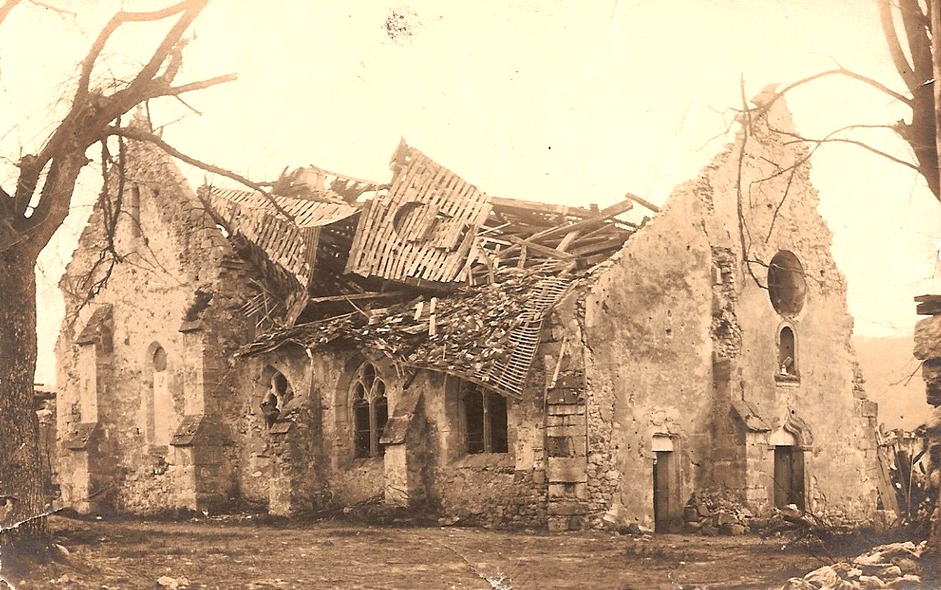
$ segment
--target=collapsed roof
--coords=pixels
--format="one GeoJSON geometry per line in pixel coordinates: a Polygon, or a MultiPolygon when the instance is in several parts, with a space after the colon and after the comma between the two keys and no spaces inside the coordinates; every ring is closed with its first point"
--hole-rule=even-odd
{"type": "Polygon", "coordinates": [[[454,374],[507,395],[519,395],[538,346],[542,320],[560,298],[592,266],[609,258],[647,218],[636,224],[617,218],[638,203],[655,212],[657,208],[632,195],[606,209],[573,207],[489,196],[403,141],[392,156],[392,180],[387,186],[326,174],[297,171],[275,185],[278,195],[203,186],[198,193],[241,257],[253,265],[262,279],[255,284],[257,294],[243,309],[254,316],[264,333],[238,352],[247,357],[293,344],[310,350],[340,340],[385,355],[402,364],[454,374]]]}

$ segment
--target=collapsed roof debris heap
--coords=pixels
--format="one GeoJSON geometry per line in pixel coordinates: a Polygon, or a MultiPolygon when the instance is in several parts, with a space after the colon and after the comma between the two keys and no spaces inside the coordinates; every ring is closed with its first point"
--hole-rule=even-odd
{"type": "Polygon", "coordinates": [[[274,185],[283,195],[205,187],[199,195],[243,258],[251,263],[264,279],[256,284],[258,293],[243,310],[256,316],[262,334],[238,352],[243,357],[267,352],[289,343],[312,349],[342,338],[383,354],[407,366],[436,369],[518,397],[537,346],[542,319],[559,297],[597,264],[619,250],[630,235],[649,219],[645,216],[636,223],[617,218],[639,203],[655,213],[657,208],[632,194],[609,208],[584,208],[489,196],[402,141],[391,160],[393,178],[388,186],[297,171],[274,185]],[[354,202],[322,185],[329,183],[332,187],[354,185],[360,189],[354,202]]]}

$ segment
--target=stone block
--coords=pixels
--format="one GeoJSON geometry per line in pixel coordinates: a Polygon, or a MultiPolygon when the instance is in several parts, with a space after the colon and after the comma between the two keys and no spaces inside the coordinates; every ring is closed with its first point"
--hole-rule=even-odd
{"type": "Polygon", "coordinates": [[[563,517],[554,517],[550,516],[547,523],[549,532],[560,532],[567,531],[569,526],[569,518],[563,517]]]}
{"type": "Polygon", "coordinates": [[[585,404],[556,404],[547,406],[547,412],[551,415],[557,416],[566,415],[584,415],[585,411],[585,404]]]}
{"type": "Polygon", "coordinates": [[[549,513],[552,515],[567,515],[565,516],[588,514],[589,508],[585,503],[573,500],[569,501],[551,501],[548,506],[549,513]]]}
{"type": "Polygon", "coordinates": [[[586,470],[587,464],[584,457],[568,458],[549,457],[547,460],[547,468],[546,472],[549,482],[555,483],[578,482],[587,482],[587,477],[586,470]]]}
{"type": "Polygon", "coordinates": [[[915,327],[914,341],[915,343],[913,353],[915,357],[920,360],[937,359],[941,358],[941,316],[930,316],[918,321],[915,327]]]}
{"type": "Polygon", "coordinates": [[[584,415],[570,414],[556,415],[550,414],[546,416],[546,423],[547,427],[566,426],[579,426],[584,429],[586,422],[584,415]]]}
{"type": "Polygon", "coordinates": [[[558,378],[557,382],[546,392],[546,402],[551,405],[580,404],[584,404],[584,395],[581,388],[581,382],[580,377],[577,383],[573,383],[572,378],[563,376],[558,378]]]}
{"type": "Polygon", "coordinates": [[[584,456],[585,452],[585,448],[584,437],[575,438],[573,437],[558,437],[550,436],[546,438],[546,451],[549,457],[567,457],[584,456]]]}
{"type": "Polygon", "coordinates": [[[549,500],[566,498],[587,499],[588,495],[588,487],[586,483],[553,483],[548,485],[549,500]]]}
{"type": "Polygon", "coordinates": [[[714,516],[714,521],[716,525],[721,527],[727,525],[733,524],[737,522],[737,520],[734,515],[724,512],[720,512],[714,516]]]}
{"type": "Polygon", "coordinates": [[[740,524],[735,523],[731,523],[720,526],[720,531],[723,535],[734,536],[740,536],[744,535],[747,531],[746,527],[740,524]]]}
{"type": "Polygon", "coordinates": [[[581,424],[569,424],[558,426],[546,426],[546,437],[576,437],[576,436],[584,438],[586,434],[586,426],[584,422],[581,424]]]}

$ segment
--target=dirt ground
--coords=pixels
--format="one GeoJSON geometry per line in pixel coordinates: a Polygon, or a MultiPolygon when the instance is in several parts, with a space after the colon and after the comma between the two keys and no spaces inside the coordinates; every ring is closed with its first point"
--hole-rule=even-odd
{"type": "MultiPolygon", "coordinates": [[[[50,520],[56,541],[68,551],[66,560],[34,569],[15,587],[21,590],[36,588],[161,588],[156,581],[165,575],[163,587],[172,587],[171,577],[182,587],[225,589],[245,588],[438,589],[580,589],[779,588],[788,577],[799,575],[833,560],[821,545],[793,544],[782,538],[659,535],[635,537],[607,532],[552,534],[537,532],[512,532],[454,527],[371,526],[343,521],[280,524],[258,523],[250,518],[175,522],[120,521],[85,521],[56,516],[50,520]]],[[[7,567],[0,574],[10,575],[7,567]]]]}

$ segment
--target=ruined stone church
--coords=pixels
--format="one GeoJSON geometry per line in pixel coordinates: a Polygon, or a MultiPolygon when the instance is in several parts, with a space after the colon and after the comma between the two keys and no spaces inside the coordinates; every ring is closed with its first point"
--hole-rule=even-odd
{"type": "Polygon", "coordinates": [[[695,179],[677,187],[661,210],[634,195],[608,208],[551,205],[486,194],[403,141],[392,157],[390,182],[379,184],[346,178],[310,166],[285,175],[266,193],[209,185],[192,192],[176,166],[158,148],[130,141],[123,170],[114,169],[61,282],[68,308],[57,346],[59,373],[57,473],[64,503],[82,512],[155,513],[178,509],[220,511],[250,507],[288,516],[373,502],[418,509],[467,523],[565,530],[635,523],[667,532],[681,526],[683,506],[694,491],[722,487],[755,511],[791,504],[818,514],[862,521],[876,510],[875,404],[866,399],[850,345],[853,323],[846,306],[846,283],[830,255],[831,234],[818,212],[806,149],[783,134],[794,129],[783,100],[763,93],[736,138],[695,179]],[[113,267],[101,253],[111,250],[123,256],[113,267]]]}

